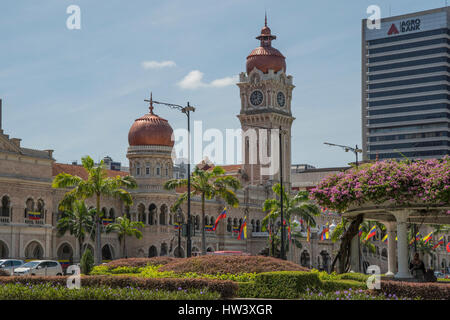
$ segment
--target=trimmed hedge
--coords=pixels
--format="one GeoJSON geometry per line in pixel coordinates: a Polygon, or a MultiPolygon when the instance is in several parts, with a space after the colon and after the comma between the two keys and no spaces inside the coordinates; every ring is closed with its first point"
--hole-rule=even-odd
{"type": "MultiPolygon", "coordinates": [[[[238,289],[238,285],[232,281],[204,279],[170,278],[145,278],[125,276],[120,275],[118,276],[81,276],[81,286],[94,287],[105,286],[113,288],[125,288],[130,287],[153,290],[156,289],[170,291],[177,291],[181,289],[185,290],[194,289],[205,289],[211,292],[218,292],[222,298],[230,298],[236,296],[238,289]]],[[[0,284],[16,283],[25,284],[35,284],[50,283],[65,286],[68,277],[64,276],[49,277],[29,276],[14,276],[10,277],[0,277],[0,284]]]]}
{"type": "MultiPolygon", "coordinates": [[[[400,297],[404,297],[413,299],[418,298],[429,300],[450,300],[450,284],[446,283],[417,283],[411,282],[397,281],[381,280],[381,291],[387,295],[391,294],[400,297]]],[[[380,290],[372,290],[372,293],[376,293],[380,290]]]]}
{"type": "Polygon", "coordinates": [[[259,256],[222,256],[206,255],[176,260],[165,265],[160,268],[159,271],[173,271],[177,273],[186,273],[193,272],[201,274],[215,274],[219,273],[223,274],[256,273],[279,271],[308,271],[310,270],[292,262],[271,257],[259,256]]]}
{"type": "Polygon", "coordinates": [[[367,289],[367,287],[365,283],[353,280],[348,280],[344,279],[342,280],[326,280],[322,281],[322,286],[321,288],[326,292],[332,292],[351,289],[367,289]]]}
{"type": "Polygon", "coordinates": [[[317,288],[321,286],[321,282],[317,274],[309,272],[282,271],[280,272],[270,272],[257,274],[254,282],[243,282],[239,283],[239,291],[238,293],[240,297],[267,298],[294,299],[298,297],[300,293],[305,292],[307,288],[317,288]]]}
{"type": "Polygon", "coordinates": [[[348,280],[352,280],[366,283],[367,279],[371,276],[369,275],[368,275],[360,273],[344,273],[344,274],[337,275],[339,279],[348,280]]]}

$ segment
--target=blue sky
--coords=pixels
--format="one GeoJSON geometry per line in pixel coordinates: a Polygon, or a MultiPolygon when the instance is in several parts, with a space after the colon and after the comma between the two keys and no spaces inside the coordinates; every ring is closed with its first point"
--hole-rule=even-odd
{"type": "MultiPolygon", "coordinates": [[[[446,3],[442,0],[422,0],[370,1],[362,0],[328,1],[194,0],[136,0],[132,1],[104,0],[60,0],[32,1],[17,0],[0,2],[0,96],[3,100],[3,128],[9,136],[22,138],[22,146],[39,149],[54,149],[56,161],[66,163],[88,154],[96,160],[108,155],[128,166],[126,157],[128,131],[134,120],[148,111],[145,100],[153,90],[154,99],[182,104],[189,101],[198,108],[192,119],[203,120],[203,128],[239,128],[238,114],[240,106],[238,86],[226,83],[245,69],[245,57],[260,43],[255,39],[264,23],[264,10],[268,12],[269,26],[278,39],[272,44],[287,57],[287,73],[293,76],[295,86],[292,104],[294,120],[292,135],[292,163],[308,163],[318,167],[341,166],[353,160],[353,154],[323,145],[324,141],[350,145],[361,144],[360,98],[361,58],[361,19],[367,17],[366,8],[374,3],[382,8],[382,17],[401,14],[440,7],[446,3]],[[81,30],[66,29],[67,8],[72,3],[81,8],[81,30]],[[203,73],[201,85],[182,88],[179,84],[192,70],[203,73]],[[153,62],[172,61],[158,69],[153,62]],[[218,78],[222,85],[210,85],[218,78]]],[[[156,106],[155,113],[169,120],[174,129],[185,127],[185,116],[172,110],[156,106]]]]}

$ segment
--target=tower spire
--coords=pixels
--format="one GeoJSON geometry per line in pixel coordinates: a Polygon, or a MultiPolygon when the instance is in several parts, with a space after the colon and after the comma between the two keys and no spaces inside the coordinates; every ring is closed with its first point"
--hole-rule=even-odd
{"type": "Polygon", "coordinates": [[[267,27],[267,13],[265,10],[265,27],[267,27]]]}
{"type": "Polygon", "coordinates": [[[150,114],[154,115],[153,110],[154,109],[153,104],[152,93],[151,91],[150,100],[145,99],[144,101],[147,102],[149,102],[149,106],[150,114]]]}

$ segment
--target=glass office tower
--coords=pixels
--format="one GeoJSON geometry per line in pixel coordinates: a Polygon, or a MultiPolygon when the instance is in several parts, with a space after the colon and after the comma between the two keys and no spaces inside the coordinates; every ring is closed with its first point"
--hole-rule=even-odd
{"type": "Polygon", "coordinates": [[[450,154],[450,34],[449,26],[450,7],[381,19],[381,29],[372,29],[367,26],[367,20],[362,20],[362,126],[363,156],[365,160],[397,158],[407,157],[411,159],[441,158],[450,154]]]}

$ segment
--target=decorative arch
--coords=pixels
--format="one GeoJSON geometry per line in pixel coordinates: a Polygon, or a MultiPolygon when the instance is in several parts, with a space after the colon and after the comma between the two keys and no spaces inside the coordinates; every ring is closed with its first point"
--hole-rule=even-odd
{"type": "Polygon", "coordinates": [[[183,247],[179,247],[177,246],[174,251],[174,257],[179,258],[184,258],[184,256],[185,256],[183,247]]]}
{"type": "Polygon", "coordinates": [[[159,224],[162,225],[166,225],[167,223],[166,218],[168,209],[166,204],[162,204],[160,208],[159,220],[159,224]]]}
{"type": "Polygon", "coordinates": [[[33,198],[29,197],[26,201],[25,203],[24,218],[28,218],[28,213],[30,212],[34,212],[35,203],[33,198]]]}
{"type": "Polygon", "coordinates": [[[9,258],[9,248],[7,244],[7,243],[2,240],[0,240],[0,259],[5,259],[9,258]]]}
{"type": "Polygon", "coordinates": [[[139,221],[145,224],[146,223],[145,208],[144,204],[140,203],[138,206],[137,210],[138,214],[138,221],[139,221]]]}
{"type": "Polygon", "coordinates": [[[307,250],[303,250],[300,256],[300,265],[306,267],[310,268],[311,266],[311,257],[308,251],[307,250]]]}
{"type": "Polygon", "coordinates": [[[158,256],[158,252],[156,247],[153,244],[151,247],[150,245],[148,252],[148,256],[149,258],[153,257],[157,257],[158,256]]]}
{"type": "Polygon", "coordinates": [[[102,247],[102,261],[109,261],[114,259],[114,250],[113,246],[108,243],[102,247]]]}
{"type": "Polygon", "coordinates": [[[10,217],[11,207],[11,203],[10,198],[8,195],[4,195],[1,199],[0,204],[0,216],[3,217],[10,217]]]}
{"type": "Polygon", "coordinates": [[[40,241],[36,240],[30,240],[25,247],[25,258],[28,259],[33,259],[42,260],[45,255],[44,247],[40,241]]]}
{"type": "Polygon", "coordinates": [[[62,266],[64,269],[73,264],[73,257],[74,251],[70,243],[66,242],[62,242],[59,246],[57,250],[57,258],[60,262],[62,266]]]}
{"type": "Polygon", "coordinates": [[[168,247],[167,242],[166,244],[165,242],[161,244],[160,252],[160,256],[167,256],[168,251],[168,247]]]}
{"type": "Polygon", "coordinates": [[[157,224],[156,223],[156,216],[157,206],[153,203],[152,202],[149,206],[149,225],[157,224]]]}

